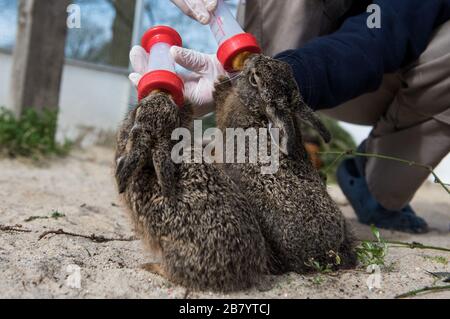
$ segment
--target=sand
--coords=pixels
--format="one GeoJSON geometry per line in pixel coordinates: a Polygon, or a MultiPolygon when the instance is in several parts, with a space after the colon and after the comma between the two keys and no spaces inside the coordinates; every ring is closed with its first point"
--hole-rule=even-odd
{"type": "MultiPolygon", "coordinates": [[[[0,224],[21,227],[25,232],[0,230],[0,298],[185,298],[186,289],[172,284],[163,278],[140,269],[141,264],[156,261],[155,257],[148,254],[138,240],[98,243],[86,238],[50,234],[39,241],[39,236],[46,231],[62,229],[67,232],[116,238],[133,237],[133,231],[126,214],[118,199],[111,172],[113,153],[111,149],[96,147],[83,151],[74,151],[68,158],[53,160],[43,167],[20,161],[4,159],[0,161],[0,224]],[[26,220],[33,216],[50,216],[54,211],[66,216],[58,218],[26,220]]],[[[379,275],[373,277],[363,268],[322,276],[320,281],[316,275],[305,276],[292,273],[281,276],[267,276],[267,282],[251,290],[225,295],[206,292],[190,292],[187,298],[392,298],[399,294],[426,286],[442,284],[427,272],[450,272],[450,253],[406,248],[390,248],[386,260],[387,267],[382,268],[379,275]],[[377,288],[369,290],[367,282],[378,282],[377,288]]],[[[382,231],[382,236],[389,239],[411,242],[413,241],[450,248],[450,198],[438,185],[426,184],[419,191],[413,203],[418,213],[428,221],[432,229],[430,233],[423,235],[412,235],[389,231],[382,231]]],[[[370,228],[356,222],[354,213],[337,187],[331,186],[330,191],[354,227],[359,238],[370,239],[370,228]]],[[[450,291],[419,296],[423,298],[450,298],[450,291]]]]}

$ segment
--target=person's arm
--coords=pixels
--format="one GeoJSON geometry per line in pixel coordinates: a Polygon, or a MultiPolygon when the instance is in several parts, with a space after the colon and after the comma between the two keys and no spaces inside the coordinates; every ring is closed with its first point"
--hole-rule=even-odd
{"type": "Polygon", "coordinates": [[[292,66],[298,85],[306,103],[314,109],[321,109],[334,107],[361,95],[379,89],[384,74],[394,72],[417,59],[425,49],[436,26],[450,19],[450,0],[376,0],[372,2],[381,7],[381,29],[369,29],[367,25],[368,12],[347,19],[339,30],[333,34],[315,39],[299,49],[282,52],[275,57],[288,63],[292,66]]]}

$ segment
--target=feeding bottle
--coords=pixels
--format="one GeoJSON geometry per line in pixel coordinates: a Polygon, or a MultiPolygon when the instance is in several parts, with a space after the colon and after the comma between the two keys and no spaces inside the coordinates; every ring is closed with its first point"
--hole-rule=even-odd
{"type": "Polygon", "coordinates": [[[232,14],[228,7],[223,0],[219,0],[216,11],[212,15],[210,25],[210,27],[219,46],[217,57],[227,72],[236,72],[242,70],[246,59],[253,53],[261,53],[261,50],[256,39],[252,34],[245,33],[232,14]]]}
{"type": "Polygon", "coordinates": [[[138,84],[138,96],[140,101],[152,92],[157,91],[165,92],[171,95],[177,105],[181,107],[184,102],[183,92],[184,86],[183,82],[179,76],[175,73],[175,63],[170,53],[171,46],[182,46],[182,40],[179,34],[172,28],[165,26],[156,26],[148,30],[144,35],[142,39],[142,46],[149,54],[149,60],[146,72],[138,84]]]}

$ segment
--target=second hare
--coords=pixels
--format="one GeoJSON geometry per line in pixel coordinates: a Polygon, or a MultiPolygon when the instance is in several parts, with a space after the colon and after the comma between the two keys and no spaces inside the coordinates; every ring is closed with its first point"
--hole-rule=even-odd
{"type": "MultiPolygon", "coordinates": [[[[257,129],[273,127],[279,129],[280,140],[277,146],[280,150],[279,169],[275,174],[263,175],[260,168],[267,163],[226,164],[226,170],[256,207],[260,217],[262,230],[271,252],[271,270],[275,273],[291,271],[300,272],[311,271],[311,260],[317,261],[323,265],[334,264],[338,267],[350,267],[356,264],[353,235],[336,203],[332,199],[318,173],[313,167],[303,143],[300,127],[302,121],[309,123],[318,131],[327,143],[331,138],[330,133],[313,112],[302,100],[290,66],[283,62],[261,55],[253,55],[247,62],[235,85],[231,85],[229,80],[222,78],[216,86],[215,100],[217,109],[217,119],[219,128],[225,133],[226,128],[257,129]]],[[[269,135],[266,143],[270,145],[274,142],[269,135]]]]}

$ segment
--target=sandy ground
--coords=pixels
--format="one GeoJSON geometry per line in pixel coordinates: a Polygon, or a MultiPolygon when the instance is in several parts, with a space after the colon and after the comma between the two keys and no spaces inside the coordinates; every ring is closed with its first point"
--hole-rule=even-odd
{"type": "MultiPolygon", "coordinates": [[[[45,231],[62,229],[68,232],[88,235],[93,234],[117,238],[134,236],[124,209],[119,205],[111,173],[112,150],[102,148],[93,148],[88,151],[76,151],[68,159],[52,161],[47,167],[38,167],[18,161],[0,160],[0,225],[22,225],[22,229],[31,232],[0,231],[0,297],[7,298],[183,298],[186,292],[185,288],[172,285],[164,279],[140,269],[141,264],[155,260],[145,252],[139,241],[114,241],[103,243],[96,243],[89,239],[60,235],[49,235],[39,241],[39,236],[45,231]],[[37,219],[25,222],[30,216],[49,216],[55,211],[64,214],[62,218],[37,219]],[[76,280],[79,272],[81,281],[76,280]]],[[[438,283],[425,271],[438,272],[450,272],[450,253],[391,247],[387,257],[387,267],[380,270],[380,288],[368,290],[367,279],[374,279],[363,268],[324,276],[321,283],[317,283],[314,275],[306,276],[291,274],[276,277],[268,276],[266,284],[248,291],[227,295],[191,292],[188,298],[391,298],[401,293],[438,283]]],[[[428,220],[432,230],[429,234],[415,236],[388,231],[381,234],[386,238],[410,242],[415,241],[431,245],[450,247],[450,201],[448,195],[436,185],[427,184],[419,191],[413,204],[419,213],[428,220]]],[[[330,191],[341,206],[345,214],[352,222],[359,238],[371,238],[368,227],[358,224],[352,211],[337,188],[332,186],[330,191]]],[[[421,296],[426,297],[450,298],[450,291],[421,296]]]]}

